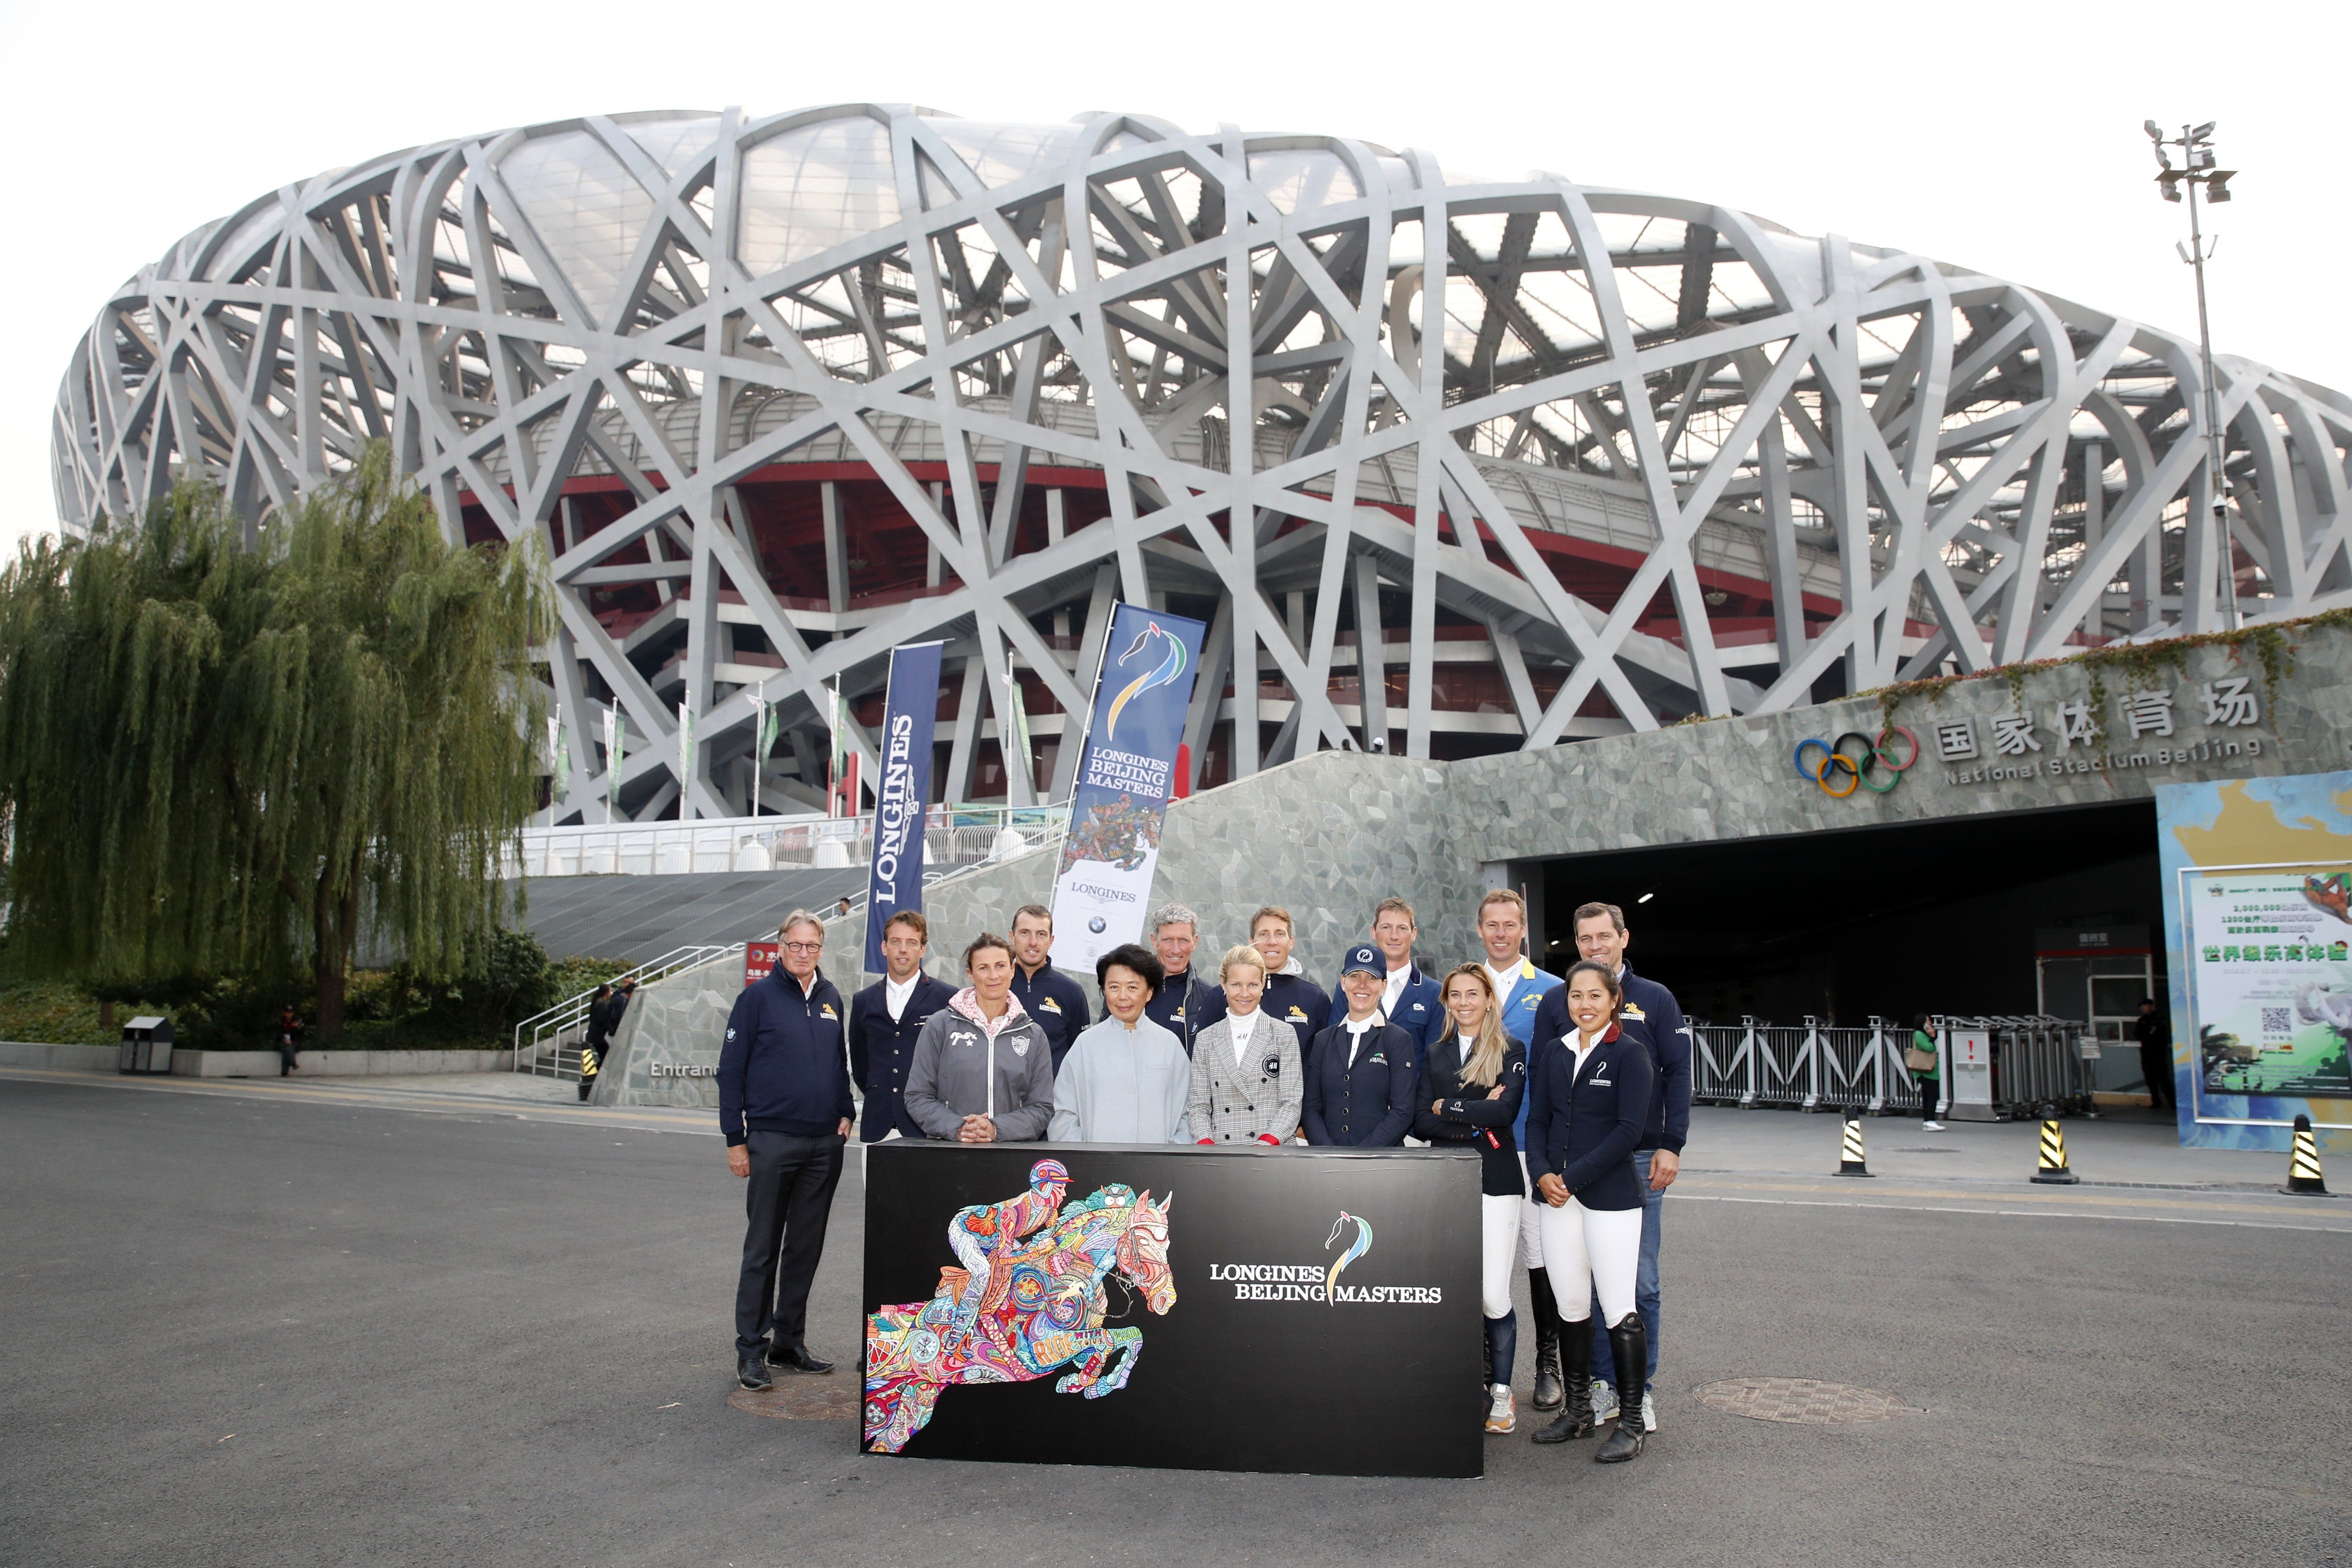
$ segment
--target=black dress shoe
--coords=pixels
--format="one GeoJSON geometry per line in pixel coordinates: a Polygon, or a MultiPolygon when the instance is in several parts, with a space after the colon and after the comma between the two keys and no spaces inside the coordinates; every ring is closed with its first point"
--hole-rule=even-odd
{"type": "Polygon", "coordinates": [[[745,1390],[764,1391],[772,1387],[772,1381],[764,1356],[754,1355],[739,1358],[739,1383],[745,1390]]]}
{"type": "Polygon", "coordinates": [[[834,1363],[815,1358],[803,1346],[772,1345],[767,1353],[767,1362],[771,1368],[790,1373],[812,1374],[829,1373],[834,1370],[834,1363]]]}

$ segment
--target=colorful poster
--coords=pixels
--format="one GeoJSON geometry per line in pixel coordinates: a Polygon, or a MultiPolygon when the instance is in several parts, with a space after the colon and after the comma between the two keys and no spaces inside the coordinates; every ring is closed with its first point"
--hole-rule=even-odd
{"type": "Polygon", "coordinates": [[[2352,864],[2200,869],[2183,872],[2183,900],[2189,912],[2192,1016],[2197,1026],[2194,1068],[2208,1094],[2341,1096],[2352,1094],[2352,1067],[2346,1044],[2352,1036],[2352,864]]]}
{"type": "MultiPolygon", "coordinates": [[[[942,643],[935,641],[898,647],[892,652],[883,726],[877,740],[879,768],[873,825],[864,969],[881,973],[886,968],[880,947],[885,924],[891,912],[922,910],[923,834],[929,800],[934,725],[939,700],[942,643]]],[[[836,731],[843,728],[841,710],[835,709],[836,731]]]]}
{"type": "Polygon", "coordinates": [[[1173,773],[1206,628],[1200,621],[1120,603],[1116,607],[1090,710],[1086,743],[1071,803],[1071,822],[1056,877],[1053,904],[1057,964],[1084,972],[1104,951],[1141,938],[1173,773]]]}
{"type": "Polygon", "coordinates": [[[2159,784],[2155,789],[2165,912],[2164,942],[2179,1131],[2183,1146],[2285,1151],[2296,1115],[2309,1115],[2324,1149],[2352,1153],[2352,1073],[2347,1073],[2345,1040],[2352,1032],[2352,966],[2338,950],[2352,930],[2352,772],[2159,784]]]}

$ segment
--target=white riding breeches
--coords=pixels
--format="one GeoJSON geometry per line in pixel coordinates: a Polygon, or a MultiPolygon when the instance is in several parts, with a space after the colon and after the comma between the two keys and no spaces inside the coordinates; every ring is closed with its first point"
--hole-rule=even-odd
{"type": "Polygon", "coordinates": [[[1515,1313],[1510,1283],[1524,1200],[1511,1195],[1481,1195],[1482,1261],[1481,1280],[1483,1314],[1490,1320],[1511,1316],[1515,1313]]]}
{"type": "Polygon", "coordinates": [[[1526,1265],[1530,1270],[1542,1269],[1546,1267],[1539,1219],[1544,1207],[1536,1197],[1532,1181],[1528,1178],[1526,1155],[1523,1151],[1518,1157],[1522,1169],[1523,1187],[1528,1195],[1522,1200],[1521,1226],[1521,1246],[1526,1265]]]}
{"type": "Polygon", "coordinates": [[[1641,1205],[1623,1210],[1587,1209],[1572,1195],[1563,1207],[1542,1206],[1540,1224],[1553,1295],[1563,1320],[1579,1323],[1590,1319],[1592,1296],[1598,1294],[1604,1322],[1614,1325],[1634,1310],[1643,1212],[1641,1205]]]}

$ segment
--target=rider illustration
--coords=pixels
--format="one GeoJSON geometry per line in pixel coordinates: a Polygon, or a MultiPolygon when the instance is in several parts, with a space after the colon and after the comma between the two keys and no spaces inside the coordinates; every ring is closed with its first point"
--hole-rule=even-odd
{"type": "Polygon", "coordinates": [[[960,1210],[950,1223],[947,1240],[969,1276],[942,1342],[951,1352],[968,1344],[987,1292],[992,1258],[1000,1248],[1010,1250],[1018,1239],[1054,1221],[1059,1214],[1069,1179],[1066,1168],[1058,1160],[1045,1159],[1033,1165],[1028,1192],[999,1204],[971,1205],[960,1210]]]}

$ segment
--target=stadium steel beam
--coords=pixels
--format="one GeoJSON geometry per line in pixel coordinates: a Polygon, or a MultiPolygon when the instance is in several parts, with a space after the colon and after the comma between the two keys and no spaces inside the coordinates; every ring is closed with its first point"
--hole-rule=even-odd
{"type": "Polygon", "coordinates": [[[1184,130],[1131,113],[1023,127],[861,103],[751,120],[739,111],[598,116],[424,146],[287,186],[185,237],[107,302],[64,377],[52,435],[56,493],[69,531],[140,509],[194,467],[257,524],[385,438],[462,539],[543,539],[561,618],[550,679],[573,763],[552,815],[593,819],[814,800],[834,682],[871,719],[889,647],[919,637],[950,643],[940,723],[951,792],[1018,800],[1067,792],[1083,704],[1115,595],[1214,623],[1190,731],[1202,782],[1391,734],[1412,755],[1455,755],[1798,703],[1942,668],[1979,669],[2127,634],[2221,625],[2223,591],[2257,618],[2352,603],[2352,400],[2238,359],[2215,362],[2228,478],[2241,511],[2226,561],[2182,519],[2208,489],[2203,388],[2192,342],[1916,255],[1796,236],[1728,206],[1539,178],[1490,183],[1344,137],[1184,130]],[[787,754],[747,763],[761,687],[781,706],[787,754]],[[1039,754],[1007,758],[1017,682],[1039,754]],[[600,748],[611,709],[632,737],[615,778],[600,748]],[[689,776],[677,741],[682,704],[698,742],[689,776]],[[1405,601],[1381,638],[1380,583],[1405,601]]]}

